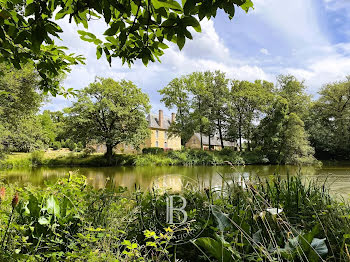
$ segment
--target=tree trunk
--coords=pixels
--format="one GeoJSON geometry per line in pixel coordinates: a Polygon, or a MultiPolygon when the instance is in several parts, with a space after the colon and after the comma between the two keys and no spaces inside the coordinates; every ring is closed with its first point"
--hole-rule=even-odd
{"type": "MultiPolygon", "coordinates": [[[[201,147],[202,151],[203,149],[203,142],[202,133],[203,129],[202,122],[202,117],[200,114],[200,133],[201,147]]],[[[198,103],[198,107],[200,113],[201,111],[201,101],[199,98],[198,103]]]]}
{"type": "Polygon", "coordinates": [[[208,139],[209,147],[209,151],[211,151],[211,135],[209,132],[208,139]]]}
{"type": "Polygon", "coordinates": [[[222,150],[224,148],[224,144],[223,140],[222,131],[220,120],[218,120],[218,128],[221,144],[222,150]]]}
{"type": "Polygon", "coordinates": [[[105,155],[108,165],[112,165],[113,161],[113,145],[108,143],[106,145],[107,150],[105,155]]]}
{"type": "Polygon", "coordinates": [[[181,123],[181,133],[180,131],[181,137],[181,145],[184,146],[185,146],[185,144],[189,141],[184,141],[186,140],[182,137],[184,136],[182,135],[185,129],[185,127],[183,119],[182,111],[183,110],[179,109],[179,114],[181,121],[180,119],[181,123]]]}
{"type": "Polygon", "coordinates": [[[202,132],[200,132],[200,140],[201,148],[203,151],[203,143],[202,132]]]}
{"type": "Polygon", "coordinates": [[[186,143],[184,139],[181,137],[181,145],[184,146],[185,146],[186,143]]]}
{"type": "Polygon", "coordinates": [[[248,151],[251,151],[251,136],[250,127],[248,130],[248,135],[247,139],[248,141],[247,140],[248,151]]]}
{"type": "Polygon", "coordinates": [[[239,142],[240,146],[239,144],[240,150],[242,153],[242,135],[241,124],[242,126],[241,121],[241,115],[239,118],[239,128],[238,126],[239,132],[239,142]]]}

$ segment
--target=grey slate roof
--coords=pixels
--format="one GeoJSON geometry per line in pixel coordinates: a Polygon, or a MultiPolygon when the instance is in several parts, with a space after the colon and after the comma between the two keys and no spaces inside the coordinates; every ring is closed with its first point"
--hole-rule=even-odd
{"type": "Polygon", "coordinates": [[[163,127],[160,127],[159,124],[159,116],[157,115],[152,114],[148,115],[147,119],[149,123],[149,127],[151,128],[162,129],[168,130],[170,126],[171,122],[171,118],[164,116],[163,119],[163,127]]]}
{"type": "MultiPolygon", "coordinates": [[[[212,146],[221,146],[221,141],[219,135],[215,135],[211,137],[211,141],[210,141],[212,146]]],[[[236,146],[235,142],[232,142],[224,140],[224,146],[229,147],[234,147],[236,146]]],[[[203,146],[204,145],[209,145],[209,140],[208,136],[204,135],[202,135],[203,146]]],[[[200,142],[200,135],[199,133],[195,133],[194,135],[200,142]]]]}

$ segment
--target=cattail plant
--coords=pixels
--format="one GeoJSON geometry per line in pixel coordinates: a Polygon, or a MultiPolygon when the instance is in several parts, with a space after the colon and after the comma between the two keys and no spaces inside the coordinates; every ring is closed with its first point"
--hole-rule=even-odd
{"type": "MultiPolygon", "coordinates": [[[[12,200],[12,210],[8,221],[6,230],[2,240],[1,247],[1,249],[3,249],[5,242],[5,241],[7,238],[8,233],[10,225],[12,221],[13,216],[15,208],[18,204],[19,200],[19,197],[18,192],[16,192],[12,200]]],[[[3,190],[1,188],[0,195],[2,195],[3,194],[1,193],[6,191],[1,191],[3,190]]]]}
{"type": "Polygon", "coordinates": [[[6,191],[5,187],[1,187],[0,190],[0,205],[3,200],[4,202],[6,191]]]}

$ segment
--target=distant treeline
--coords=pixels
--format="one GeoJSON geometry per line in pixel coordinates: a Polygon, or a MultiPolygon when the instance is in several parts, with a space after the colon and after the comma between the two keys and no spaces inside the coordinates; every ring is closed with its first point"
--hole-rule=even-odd
{"type": "MultiPolygon", "coordinates": [[[[261,80],[252,82],[227,79],[224,73],[219,71],[211,71],[194,73],[174,79],[165,87],[159,91],[162,96],[162,102],[170,109],[177,110],[176,120],[170,128],[170,133],[181,135],[183,146],[194,132],[211,137],[217,134],[222,140],[238,141],[240,149],[263,155],[270,163],[305,164],[313,163],[316,159],[348,159],[350,155],[350,78],[320,87],[319,98],[315,100],[307,94],[305,83],[290,75],[277,76],[276,84],[261,80]]],[[[19,152],[28,152],[50,148],[58,149],[64,146],[74,150],[81,150],[92,140],[106,144],[109,149],[120,143],[128,143],[137,147],[148,135],[146,116],[150,108],[148,96],[129,81],[98,78],[87,87],[77,93],[72,107],[57,112],[47,111],[40,112],[41,107],[50,97],[39,90],[38,76],[34,69],[28,66],[20,70],[0,64],[0,70],[3,75],[0,80],[0,153],[19,152]]]]}
{"type": "Polygon", "coordinates": [[[173,133],[180,134],[185,143],[194,131],[209,136],[218,134],[222,140],[239,141],[240,150],[256,151],[266,155],[270,162],[279,163],[309,163],[314,160],[313,156],[322,159],[348,159],[350,150],[350,102],[350,77],[343,81],[327,84],[320,88],[318,100],[314,100],[306,92],[306,85],[291,75],[282,75],[277,77],[276,84],[261,80],[256,80],[255,82],[232,80],[226,78],[224,73],[219,71],[211,72],[196,72],[173,80],[159,92],[164,96],[162,100],[168,108],[177,108],[176,124],[171,127],[173,133]],[[245,145],[242,141],[247,141],[245,145]]]}

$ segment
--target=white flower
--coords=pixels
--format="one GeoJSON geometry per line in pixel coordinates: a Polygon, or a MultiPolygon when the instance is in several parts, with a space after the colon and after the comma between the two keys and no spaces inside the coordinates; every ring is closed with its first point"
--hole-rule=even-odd
{"type": "Polygon", "coordinates": [[[275,215],[279,214],[283,212],[283,209],[281,208],[267,208],[266,211],[267,211],[273,215],[275,215]]]}

